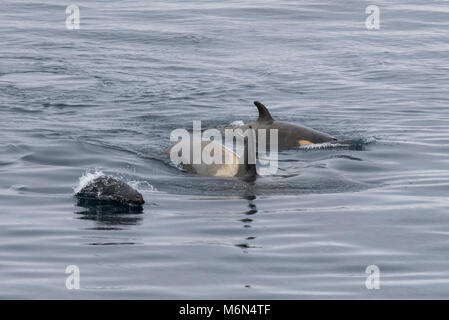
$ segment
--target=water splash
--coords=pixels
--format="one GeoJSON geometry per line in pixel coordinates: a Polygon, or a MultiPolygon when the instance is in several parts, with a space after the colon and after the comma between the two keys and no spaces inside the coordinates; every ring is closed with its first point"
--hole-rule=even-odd
{"type": "Polygon", "coordinates": [[[343,143],[338,143],[326,142],[324,143],[312,144],[300,146],[299,149],[311,150],[326,149],[335,148],[348,147],[351,145],[343,143]]]}
{"type": "Polygon", "coordinates": [[[135,189],[140,192],[143,193],[158,192],[157,188],[147,181],[131,180],[126,182],[135,189]]]}
{"type": "Polygon", "coordinates": [[[353,150],[363,150],[364,146],[375,143],[377,141],[375,137],[366,137],[368,138],[363,138],[351,140],[347,140],[338,142],[327,142],[315,144],[300,146],[299,149],[304,150],[315,150],[326,149],[343,148],[347,148],[353,150]]]}
{"type": "Polygon", "coordinates": [[[92,181],[100,177],[105,175],[102,171],[98,169],[94,169],[94,170],[89,169],[79,178],[79,182],[78,184],[74,189],[75,194],[79,192],[92,181]]]}
{"type": "Polygon", "coordinates": [[[237,120],[232,122],[229,124],[232,126],[243,126],[244,124],[245,123],[241,120],[237,120]]]}

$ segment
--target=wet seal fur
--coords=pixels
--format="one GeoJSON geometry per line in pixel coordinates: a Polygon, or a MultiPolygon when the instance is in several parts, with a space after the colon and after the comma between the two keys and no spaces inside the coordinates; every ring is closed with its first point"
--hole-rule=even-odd
{"type": "MultiPolygon", "coordinates": [[[[239,127],[243,130],[251,126],[254,130],[263,129],[269,130],[274,129],[278,129],[278,148],[283,149],[311,144],[315,144],[329,142],[337,142],[339,140],[329,135],[307,127],[281,121],[274,120],[267,108],[263,104],[258,101],[253,101],[258,110],[259,116],[257,120],[248,124],[240,126],[233,126],[233,128],[239,127]]],[[[269,139],[267,139],[267,146],[269,146],[269,139]]],[[[267,131],[267,138],[270,135],[267,131]]]]}
{"type": "Polygon", "coordinates": [[[122,205],[135,205],[140,206],[144,204],[145,202],[141,193],[124,182],[116,178],[109,176],[101,176],[91,181],[78,192],[75,195],[78,199],[122,205]]]}

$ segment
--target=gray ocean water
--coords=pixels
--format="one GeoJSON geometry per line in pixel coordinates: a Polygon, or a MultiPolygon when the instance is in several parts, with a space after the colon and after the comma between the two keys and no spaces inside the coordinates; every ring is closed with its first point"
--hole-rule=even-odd
{"type": "Polygon", "coordinates": [[[0,297],[41,299],[150,298],[199,299],[320,298],[449,298],[449,6],[447,1],[286,1],[198,1],[0,0],[0,297]],[[355,148],[299,149],[281,152],[278,174],[260,178],[252,185],[236,180],[224,180],[194,176],[176,168],[160,153],[170,145],[170,132],[176,128],[192,128],[192,120],[201,120],[205,128],[223,125],[239,120],[250,122],[258,116],[252,100],[265,102],[276,119],[307,125],[342,139],[355,141],[355,148]],[[72,194],[82,176],[99,171],[119,177],[141,190],[147,202],[141,213],[98,211],[78,205],[72,194]],[[365,8],[372,3],[380,7],[380,30],[367,30],[365,8]],[[65,9],[71,3],[80,8],[80,30],[67,30],[65,9]],[[66,266],[75,264],[80,270],[80,290],[66,289],[66,266]],[[368,265],[377,265],[380,271],[380,290],[368,290],[365,284],[368,265]]]}

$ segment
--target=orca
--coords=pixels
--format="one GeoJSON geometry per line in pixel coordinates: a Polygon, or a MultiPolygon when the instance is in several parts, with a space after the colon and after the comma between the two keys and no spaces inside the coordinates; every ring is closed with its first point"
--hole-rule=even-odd
{"type": "Polygon", "coordinates": [[[192,137],[190,140],[189,154],[179,154],[179,150],[182,153],[181,145],[182,141],[177,142],[167,150],[168,154],[171,154],[173,149],[178,153],[181,159],[181,164],[186,171],[203,176],[207,176],[225,178],[237,178],[246,181],[253,181],[257,178],[255,143],[255,136],[254,131],[251,126],[248,126],[247,136],[245,136],[243,140],[244,144],[243,159],[240,159],[239,155],[219,142],[207,140],[205,141],[201,141],[201,155],[205,149],[211,150],[215,148],[221,149],[221,154],[222,158],[220,163],[206,163],[202,157],[200,163],[195,163],[193,160],[193,147],[192,137]]]}
{"type": "MultiPolygon", "coordinates": [[[[276,120],[272,117],[265,105],[258,101],[253,101],[258,110],[259,116],[257,120],[245,125],[237,126],[243,130],[251,126],[256,132],[260,129],[267,129],[267,137],[269,137],[268,130],[273,129],[278,129],[278,148],[281,149],[291,148],[300,146],[330,142],[337,142],[337,139],[329,135],[307,127],[276,120]]],[[[267,140],[267,147],[271,143],[267,140]]]]}

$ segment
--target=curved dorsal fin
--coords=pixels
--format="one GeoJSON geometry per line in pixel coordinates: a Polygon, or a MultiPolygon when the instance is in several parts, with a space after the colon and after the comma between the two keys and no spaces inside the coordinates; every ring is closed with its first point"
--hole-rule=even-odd
{"type": "Polygon", "coordinates": [[[258,121],[267,121],[274,120],[271,115],[267,108],[261,103],[258,101],[254,101],[255,106],[257,107],[259,112],[259,116],[258,121]]]}

